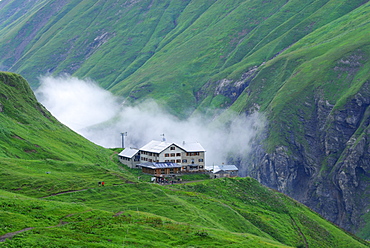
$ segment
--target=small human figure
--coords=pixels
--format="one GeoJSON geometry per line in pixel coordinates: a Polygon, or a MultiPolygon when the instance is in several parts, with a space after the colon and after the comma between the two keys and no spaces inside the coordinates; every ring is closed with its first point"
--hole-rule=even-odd
{"type": "Polygon", "coordinates": [[[103,182],[105,181],[101,182],[101,183],[103,187],[105,183],[103,182]]]}
{"type": "Polygon", "coordinates": [[[101,182],[99,180],[98,185],[99,186],[101,186],[101,182]]]}

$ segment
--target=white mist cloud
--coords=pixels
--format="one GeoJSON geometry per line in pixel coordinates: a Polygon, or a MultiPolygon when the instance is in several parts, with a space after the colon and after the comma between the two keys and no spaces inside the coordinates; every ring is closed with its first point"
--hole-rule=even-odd
{"type": "Polygon", "coordinates": [[[81,80],[66,75],[56,78],[48,76],[40,78],[41,85],[35,92],[38,99],[57,119],[74,130],[82,134],[81,131],[85,127],[97,124],[108,120],[114,116],[118,110],[117,99],[108,92],[101,89],[97,84],[90,80],[81,80]]]}
{"type": "Polygon", "coordinates": [[[264,127],[265,123],[263,116],[258,113],[248,116],[229,114],[226,121],[216,121],[201,117],[192,117],[186,120],[180,120],[164,111],[160,106],[153,101],[147,101],[137,106],[125,106],[120,103],[117,98],[107,91],[100,88],[90,80],[86,81],[67,76],[54,78],[49,76],[41,78],[41,85],[36,91],[36,95],[39,101],[60,121],[93,142],[105,147],[121,147],[121,137],[120,133],[125,132],[129,133],[124,142],[126,147],[140,147],[152,140],[161,140],[161,134],[165,134],[166,141],[179,143],[199,141],[206,150],[206,165],[226,163],[228,156],[236,157],[241,161],[250,154],[251,142],[264,127]]]}

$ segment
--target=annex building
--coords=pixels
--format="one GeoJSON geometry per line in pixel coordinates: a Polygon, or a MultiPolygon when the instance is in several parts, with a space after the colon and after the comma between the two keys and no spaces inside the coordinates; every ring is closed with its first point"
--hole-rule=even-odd
{"type": "Polygon", "coordinates": [[[214,165],[211,167],[206,168],[213,173],[211,173],[211,178],[215,178],[230,177],[236,177],[238,174],[238,168],[234,165],[227,165],[221,164],[223,165],[214,165]]]}

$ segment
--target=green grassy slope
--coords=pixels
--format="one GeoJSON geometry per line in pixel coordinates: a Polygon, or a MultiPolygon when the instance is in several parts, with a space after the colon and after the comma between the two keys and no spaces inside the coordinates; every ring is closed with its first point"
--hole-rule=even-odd
{"type": "Polygon", "coordinates": [[[24,247],[28,246],[47,247],[51,246],[56,247],[122,247],[122,244],[126,247],[187,247],[192,246],[203,247],[288,247],[276,241],[246,233],[239,233],[191,225],[182,222],[178,222],[156,215],[145,212],[130,210],[116,213],[87,207],[81,204],[77,204],[40,200],[26,197],[19,195],[2,192],[1,202],[3,209],[0,217],[2,221],[2,231],[22,230],[25,226],[34,228],[17,235],[11,239],[5,241],[4,245],[11,247],[24,247]]]}
{"type": "MultiPolygon", "coordinates": [[[[48,199],[72,202],[77,200],[82,201],[88,206],[94,206],[100,209],[110,210],[114,213],[121,211],[130,211],[149,212],[182,223],[186,223],[208,229],[216,229],[222,232],[247,233],[274,240],[286,245],[294,247],[304,246],[315,247],[349,247],[353,245],[361,245],[356,241],[352,243],[357,238],[345,235],[341,236],[343,230],[334,227],[319,216],[300,204],[281,194],[268,189],[260,185],[256,180],[248,178],[211,180],[204,182],[185,185],[175,185],[171,187],[156,186],[141,184],[92,190],[90,194],[83,192],[79,192],[72,195],[61,195],[52,197],[48,199]]],[[[237,245],[238,242],[231,239],[229,245],[237,245]]]]}
{"type": "Polygon", "coordinates": [[[368,19],[370,12],[370,3],[367,3],[341,18],[311,33],[286,50],[279,56],[265,64],[251,84],[248,92],[244,92],[232,107],[234,110],[241,111],[256,103],[261,106],[261,110],[270,113],[271,127],[271,138],[269,142],[271,148],[284,144],[288,144],[286,139],[292,131],[301,141],[305,133],[298,129],[303,127],[299,118],[308,119],[316,109],[312,101],[315,96],[320,95],[337,109],[342,108],[361,88],[370,78],[370,64],[368,59],[370,55],[370,41],[367,35],[370,31],[370,26],[368,19]]]}
{"type": "Polygon", "coordinates": [[[25,80],[20,76],[9,73],[1,73],[0,123],[2,132],[0,166],[0,245],[11,247],[43,247],[52,245],[56,247],[138,247],[305,247],[368,247],[368,243],[349,234],[328,222],[307,208],[284,195],[263,187],[255,179],[243,178],[212,180],[188,184],[161,186],[139,181],[126,168],[119,165],[118,158],[113,155],[113,151],[101,148],[82,138],[58,122],[36,101],[25,80]],[[97,181],[105,181],[105,186],[98,187],[97,181]],[[29,147],[34,147],[35,151],[29,152],[29,147]],[[72,140],[74,145],[68,146],[72,140]]]}
{"type": "Polygon", "coordinates": [[[246,92],[235,105],[235,109],[244,109],[248,103],[253,102],[260,104],[263,110],[269,109],[271,113],[277,115],[281,114],[281,111],[294,101],[302,107],[303,101],[298,101],[298,99],[304,99],[304,94],[308,97],[313,96],[313,91],[322,90],[324,99],[328,99],[331,104],[337,105],[336,108],[340,108],[346,101],[350,97],[354,95],[369,78],[369,60],[368,62],[370,42],[366,34],[370,31],[370,26],[367,20],[370,12],[370,4],[367,3],[345,16],[313,32],[302,39],[286,50],[279,56],[265,64],[260,70],[251,87],[252,96],[249,99],[246,92]],[[265,89],[262,91],[257,89],[263,84],[265,89]]]}
{"type": "Polygon", "coordinates": [[[307,35],[349,13],[368,1],[311,0],[303,2],[298,0],[284,1],[279,0],[267,1],[254,0],[244,1],[201,1],[197,0],[152,2],[148,0],[134,2],[124,1],[100,1],[90,2],[49,0],[40,2],[20,18],[16,19],[18,12],[10,13],[10,7],[15,1],[0,4],[0,14],[13,16],[7,21],[3,21],[0,31],[0,62],[4,68],[21,73],[36,87],[38,75],[51,72],[55,74],[66,72],[81,77],[89,77],[97,81],[105,88],[134,101],[150,97],[163,101],[179,116],[188,115],[206,99],[206,105],[214,105],[218,107],[224,103],[230,104],[230,99],[214,96],[215,84],[207,90],[203,96],[196,93],[208,82],[216,84],[218,80],[226,78],[236,80],[252,67],[268,61],[303,38],[307,35]]]}
{"type": "MultiPolygon", "coordinates": [[[[29,198],[22,195],[2,191],[1,198],[2,211],[0,215],[2,226],[0,235],[32,227],[33,229],[16,235],[13,239],[8,239],[5,244],[17,246],[40,246],[50,244],[60,247],[71,245],[110,247],[118,247],[123,244],[134,247],[160,247],[186,247],[190,246],[207,247],[344,247],[367,247],[368,244],[334,226],[302,205],[279,193],[269,190],[250,178],[210,180],[206,183],[195,183],[187,185],[163,186],[156,186],[145,183],[125,184],[118,186],[111,185],[111,179],[106,180],[107,186],[52,196],[41,199],[29,198]],[[236,188],[235,193],[230,193],[236,188]]],[[[86,175],[83,170],[78,175],[86,175]]],[[[5,183],[9,182],[3,177],[5,183]]]]}
{"type": "Polygon", "coordinates": [[[0,72],[0,105],[1,103],[0,120],[1,124],[0,131],[0,157],[8,158],[33,159],[38,159],[43,160],[47,159],[78,162],[79,163],[94,163],[109,167],[109,161],[107,158],[110,152],[90,142],[88,142],[81,136],[75,133],[59,122],[37,101],[26,80],[20,76],[12,73],[0,72]]]}
{"type": "MultiPolygon", "coordinates": [[[[289,5],[284,1],[275,1],[261,4],[261,1],[252,1],[244,2],[240,1],[233,11],[228,11],[223,2],[218,2],[214,4],[189,28],[158,52],[133,75],[111,90],[123,94],[129,93],[133,98],[137,98],[146,93],[154,98],[165,99],[167,103],[178,111],[185,106],[195,108],[201,99],[196,99],[196,93],[209,80],[217,84],[217,80],[225,78],[237,80],[250,68],[269,60],[276,55],[316,29],[340,17],[359,5],[362,1],[355,2],[331,1],[312,1],[303,3],[299,1],[289,1],[289,5]],[[183,89],[184,92],[176,93],[173,89],[183,89]],[[191,90],[185,87],[191,83],[191,90]],[[330,11],[331,15],[323,14],[330,11]],[[192,30],[197,30],[196,35],[192,30]],[[129,86],[124,86],[125,82],[129,86]]],[[[211,91],[205,95],[211,95],[215,93],[211,91]]],[[[217,85],[212,87],[213,90],[217,85]]]]}

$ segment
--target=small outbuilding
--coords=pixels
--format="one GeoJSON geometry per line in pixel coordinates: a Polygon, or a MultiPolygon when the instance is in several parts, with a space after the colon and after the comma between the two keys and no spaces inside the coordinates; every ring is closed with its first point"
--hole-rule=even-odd
{"type": "Polygon", "coordinates": [[[118,155],[120,162],[126,165],[131,168],[138,168],[137,164],[140,163],[140,153],[139,149],[135,148],[125,148],[122,152],[118,154],[118,155]]]}
{"type": "Polygon", "coordinates": [[[209,168],[208,168],[211,172],[211,178],[215,178],[230,177],[237,177],[238,173],[238,168],[234,165],[216,165],[209,168]]]}

